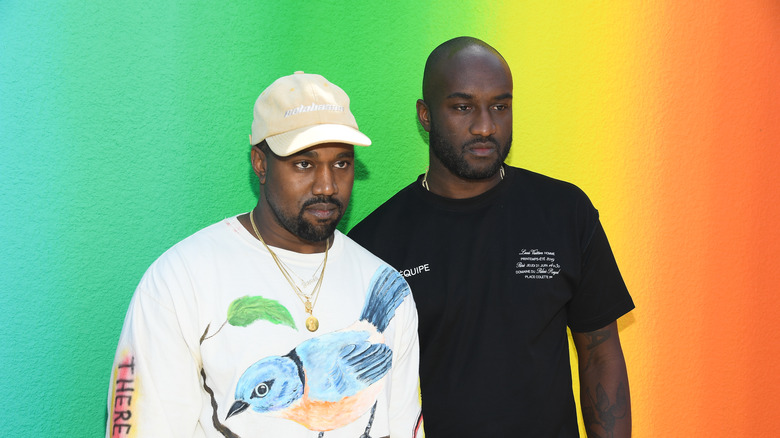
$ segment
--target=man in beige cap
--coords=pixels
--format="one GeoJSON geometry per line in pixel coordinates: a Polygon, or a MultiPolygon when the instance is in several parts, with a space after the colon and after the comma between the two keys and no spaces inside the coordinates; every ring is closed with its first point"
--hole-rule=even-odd
{"type": "Polygon", "coordinates": [[[417,313],[408,285],[396,271],[335,229],[350,199],[354,176],[354,145],[369,146],[371,141],[359,131],[345,92],[321,76],[299,72],[273,82],[256,100],[251,133],[251,162],[260,184],[260,197],[253,211],[223,220],[187,238],[162,255],[146,272],[131,301],[115,358],[108,399],[107,436],[226,437],[416,437],[421,435],[417,377],[418,362],[417,313]]]}

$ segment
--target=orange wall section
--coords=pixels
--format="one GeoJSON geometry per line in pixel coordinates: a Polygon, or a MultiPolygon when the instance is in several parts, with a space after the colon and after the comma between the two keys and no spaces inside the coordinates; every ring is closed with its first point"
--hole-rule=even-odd
{"type": "Polygon", "coordinates": [[[515,81],[515,142],[508,162],[576,183],[588,193],[599,211],[637,309],[619,321],[631,382],[635,436],[675,436],[688,437],[775,436],[780,414],[772,401],[780,390],[780,379],[774,371],[780,358],[780,342],[773,337],[780,329],[780,308],[774,292],[780,281],[780,231],[780,50],[780,2],[718,0],[705,5],[670,1],[617,4],[613,2],[578,4],[504,4],[502,29],[495,44],[511,64],[515,81]]]}
{"type": "Polygon", "coordinates": [[[779,308],[774,289],[780,280],[780,270],[776,265],[780,243],[776,227],[780,222],[780,156],[777,149],[780,132],[780,16],[776,3],[719,1],[709,4],[705,11],[690,4],[670,3],[663,15],[663,55],[658,73],[662,94],[658,142],[664,164],[658,179],[657,195],[667,200],[662,205],[657,238],[670,251],[657,250],[660,272],[668,275],[660,281],[658,293],[648,300],[648,310],[655,320],[654,344],[659,354],[646,363],[657,377],[647,389],[655,417],[667,417],[670,412],[686,412],[676,423],[648,421],[654,435],[701,436],[774,436],[780,415],[773,401],[780,389],[780,379],[775,372],[780,354],[779,342],[770,335],[780,330],[779,308]]]}

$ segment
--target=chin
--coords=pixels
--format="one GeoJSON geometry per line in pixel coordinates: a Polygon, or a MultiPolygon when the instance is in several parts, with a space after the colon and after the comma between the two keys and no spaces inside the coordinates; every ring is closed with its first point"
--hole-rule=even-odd
{"type": "Polygon", "coordinates": [[[500,168],[500,164],[496,165],[487,165],[478,167],[472,166],[467,169],[462,169],[456,174],[460,177],[465,179],[478,180],[487,179],[493,177],[498,173],[500,168]]]}
{"type": "Polygon", "coordinates": [[[310,224],[305,230],[299,230],[298,237],[311,242],[317,243],[325,241],[331,237],[335,231],[338,223],[338,221],[333,222],[329,222],[325,224],[317,223],[319,224],[310,224]]]}

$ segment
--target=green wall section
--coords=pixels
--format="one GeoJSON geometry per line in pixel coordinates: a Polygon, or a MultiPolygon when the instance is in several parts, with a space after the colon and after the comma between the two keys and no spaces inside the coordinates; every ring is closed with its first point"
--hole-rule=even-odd
{"type": "Polygon", "coordinates": [[[350,211],[341,229],[348,228],[426,168],[427,147],[417,127],[414,112],[425,57],[436,44],[461,33],[492,38],[477,20],[469,3],[400,1],[378,3],[323,1],[312,3],[253,1],[219,2],[132,1],[128,2],[60,2],[4,0],[0,2],[0,167],[1,253],[0,352],[0,436],[98,436],[103,433],[107,387],[116,342],[131,294],[147,266],[172,244],[210,223],[253,208],[256,191],[248,163],[248,138],[253,102],[261,90],[276,78],[299,70],[321,74],[348,91],[359,125],[374,141],[374,146],[358,151],[358,177],[350,211]]]}

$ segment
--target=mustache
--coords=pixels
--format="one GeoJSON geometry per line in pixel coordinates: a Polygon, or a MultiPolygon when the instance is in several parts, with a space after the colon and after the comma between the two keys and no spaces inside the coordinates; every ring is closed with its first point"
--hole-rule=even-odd
{"type": "Polygon", "coordinates": [[[464,148],[479,144],[483,144],[489,142],[494,144],[496,148],[500,149],[500,145],[498,141],[491,135],[487,137],[477,137],[463,144],[464,148]]]}
{"type": "Polygon", "coordinates": [[[315,204],[330,204],[334,205],[340,209],[343,209],[343,204],[337,199],[330,196],[326,196],[318,196],[309,199],[304,202],[302,206],[303,209],[315,204]]]}

